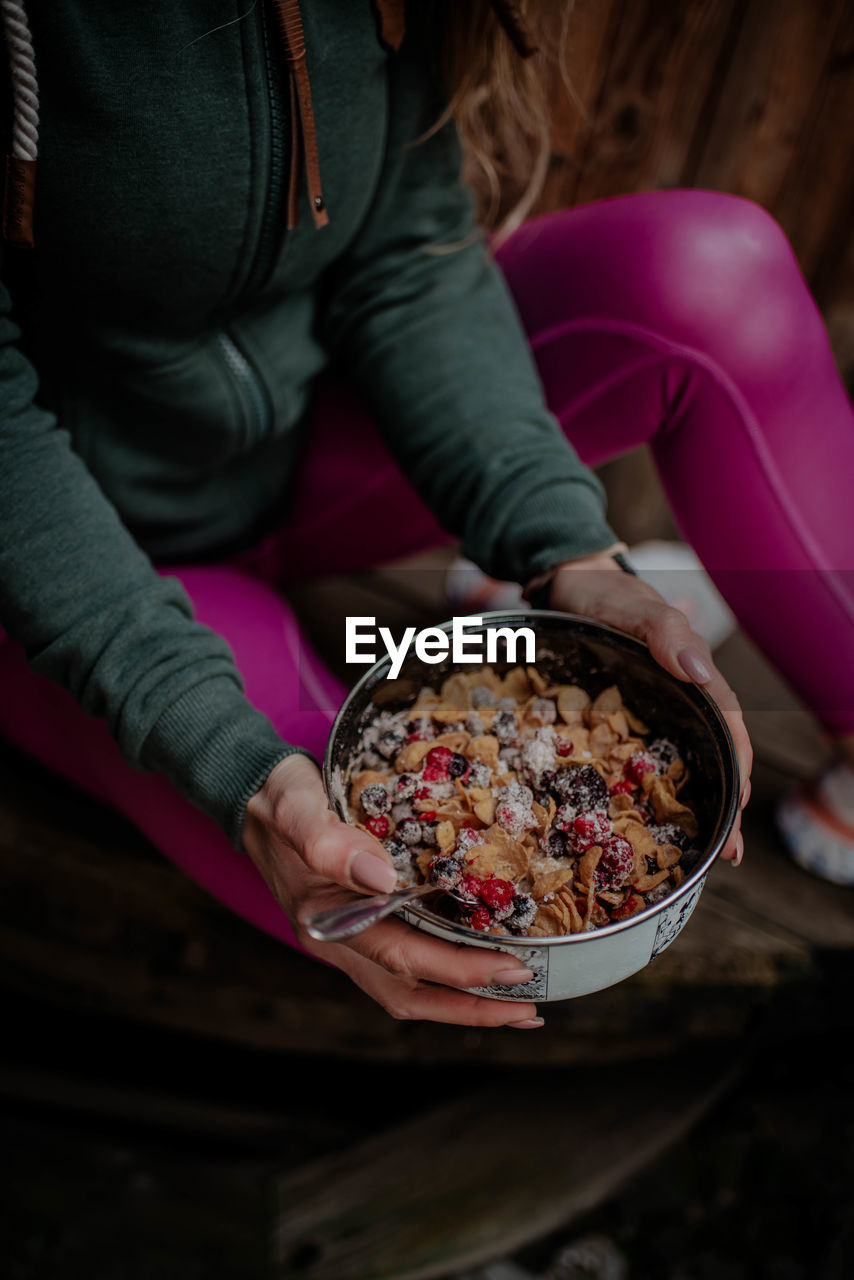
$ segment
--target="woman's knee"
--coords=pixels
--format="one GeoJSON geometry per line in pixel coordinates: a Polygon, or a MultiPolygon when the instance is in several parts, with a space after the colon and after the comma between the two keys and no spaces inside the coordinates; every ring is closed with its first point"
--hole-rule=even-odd
{"type": "Polygon", "coordinates": [[[819,314],[800,272],[791,246],[779,223],[759,205],[737,196],[707,191],[654,192],[658,204],[659,236],[650,236],[649,289],[655,325],[664,336],[702,352],[738,380],[740,376],[759,377],[776,374],[804,353],[804,345],[822,330],[819,314]]]}
{"type": "Polygon", "coordinates": [[[822,340],[823,328],[784,232],[770,214],[751,201],[723,193],[677,189],[618,197],[533,219],[513,234],[497,255],[532,340],[569,322],[574,328],[587,322],[620,328],[704,353],[735,376],[746,371],[764,376],[790,361],[808,339],[822,340]]]}

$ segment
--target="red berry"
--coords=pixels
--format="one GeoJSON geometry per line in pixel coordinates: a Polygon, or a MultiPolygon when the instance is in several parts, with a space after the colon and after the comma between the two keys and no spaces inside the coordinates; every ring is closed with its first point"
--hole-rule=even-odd
{"type": "Polygon", "coordinates": [[[491,916],[489,911],[486,907],[482,906],[476,908],[468,918],[468,922],[469,926],[479,931],[486,931],[490,927],[491,921],[491,916]]]}
{"type": "Polygon", "coordinates": [[[432,810],[425,811],[421,811],[420,816],[419,814],[421,820],[430,821],[434,821],[437,817],[436,811],[432,810]]]}
{"type": "Polygon", "coordinates": [[[424,734],[413,732],[406,736],[405,743],[407,745],[417,741],[423,741],[427,740],[424,734]]]}
{"type": "Polygon", "coordinates": [[[510,906],[515,895],[515,886],[509,881],[492,877],[483,882],[480,893],[482,901],[493,910],[498,910],[510,906]]]}
{"type": "Polygon", "coordinates": [[[555,753],[561,757],[566,757],[571,755],[573,750],[573,742],[569,739],[557,737],[555,740],[555,753]]]}
{"type": "Polygon", "coordinates": [[[578,815],[573,821],[573,829],[576,834],[586,838],[593,838],[599,836],[606,836],[610,829],[610,819],[602,812],[595,811],[578,815]]]}
{"type": "Polygon", "coordinates": [[[442,746],[432,748],[426,754],[422,778],[426,781],[445,781],[449,779],[449,766],[454,754],[449,748],[442,746]]]}
{"type": "Polygon", "coordinates": [[[597,885],[605,889],[615,889],[620,887],[631,873],[634,865],[634,848],[624,837],[612,836],[604,846],[602,855],[595,870],[595,878],[597,885]]]}
{"type": "Polygon", "coordinates": [[[649,756],[642,753],[635,753],[625,763],[623,767],[623,774],[625,778],[639,784],[644,774],[648,772],[655,772],[655,763],[649,756]]]}
{"type": "Polygon", "coordinates": [[[629,794],[633,789],[633,785],[628,779],[624,779],[614,784],[610,789],[610,795],[629,794]]]}
{"type": "Polygon", "coordinates": [[[459,887],[459,895],[470,900],[480,898],[483,884],[483,880],[479,877],[469,874],[462,876],[459,887]]]}
{"type": "Polygon", "coordinates": [[[373,817],[367,817],[365,824],[366,828],[378,839],[383,839],[388,833],[390,824],[388,818],[384,815],[373,817]]]}
{"type": "Polygon", "coordinates": [[[432,799],[432,790],[428,787],[419,787],[414,793],[413,798],[419,800],[432,799]]]}

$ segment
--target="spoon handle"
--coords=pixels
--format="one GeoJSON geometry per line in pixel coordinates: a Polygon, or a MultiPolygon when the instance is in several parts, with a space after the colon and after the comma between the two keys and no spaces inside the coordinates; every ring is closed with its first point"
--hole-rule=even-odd
{"type": "Polygon", "coordinates": [[[362,897],[354,902],[318,913],[307,921],[306,930],[313,939],[320,941],[339,941],[353,936],[390,914],[403,904],[418,897],[437,891],[435,886],[426,884],[395,891],[388,894],[362,897]]]}

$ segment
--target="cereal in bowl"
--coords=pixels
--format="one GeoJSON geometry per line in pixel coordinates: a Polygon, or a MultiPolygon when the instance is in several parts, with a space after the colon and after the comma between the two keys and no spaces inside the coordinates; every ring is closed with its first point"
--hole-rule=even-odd
{"type": "Polygon", "coordinates": [[[696,814],[681,796],[690,774],[675,742],[656,736],[630,710],[615,684],[593,697],[577,684],[550,684],[536,667],[516,667],[501,677],[489,666],[447,677],[439,690],[424,686],[406,711],[381,710],[364,729],[348,772],[349,819],[381,841],[392,857],[401,886],[430,882],[443,892],[438,909],[449,918],[478,931],[501,935],[551,937],[593,930],[631,917],[666,898],[682,884],[698,828],[696,814]]]}

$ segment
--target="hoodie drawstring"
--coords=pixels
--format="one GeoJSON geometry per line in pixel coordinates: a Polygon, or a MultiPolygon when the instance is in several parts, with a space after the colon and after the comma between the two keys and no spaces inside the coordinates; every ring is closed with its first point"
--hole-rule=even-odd
{"type": "Polygon", "coordinates": [[[0,0],[5,38],[9,56],[13,99],[13,123],[11,153],[6,155],[4,195],[2,217],[2,234],[8,244],[33,248],[33,216],[39,121],[39,93],[32,40],[23,0],[0,0]]]}
{"type": "MultiPolygon", "coordinates": [[[[2,227],[3,238],[11,245],[33,248],[33,218],[39,118],[39,92],[34,53],[24,0],[0,0],[5,39],[9,56],[14,109],[11,153],[6,156],[2,227]]],[[[305,40],[298,0],[272,0],[288,68],[291,122],[291,148],[286,207],[287,229],[298,226],[299,182],[301,163],[304,158],[312,218],[317,229],[329,223],[321,182],[317,138],[306,58],[305,40]]],[[[493,11],[521,57],[527,58],[537,51],[525,26],[517,0],[491,0],[493,11]]],[[[394,48],[399,48],[404,33],[404,4],[396,0],[389,26],[394,29],[394,48]]]]}

